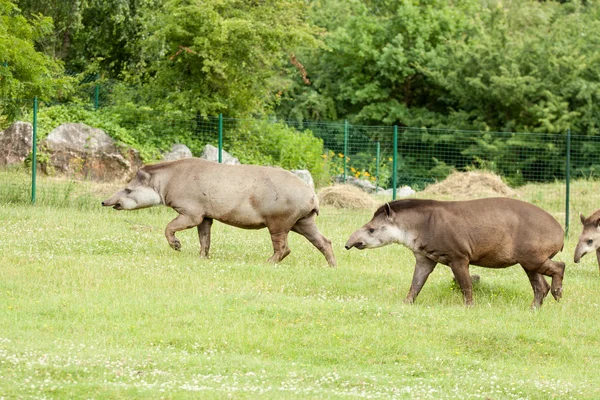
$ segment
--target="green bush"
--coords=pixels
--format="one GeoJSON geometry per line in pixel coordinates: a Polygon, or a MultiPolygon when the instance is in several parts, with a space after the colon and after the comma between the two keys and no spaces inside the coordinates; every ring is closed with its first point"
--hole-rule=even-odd
{"type": "Polygon", "coordinates": [[[322,157],[323,153],[323,141],[315,137],[309,129],[301,132],[282,123],[265,120],[235,120],[235,126],[224,133],[224,145],[225,149],[245,164],[255,164],[279,166],[286,169],[308,169],[312,175],[316,185],[326,183],[328,179],[326,174],[322,157]]]}
{"type": "MultiPolygon", "coordinates": [[[[216,118],[204,118],[198,115],[182,113],[157,114],[148,108],[131,105],[112,106],[93,110],[89,106],[79,104],[55,105],[40,107],[38,114],[38,140],[43,140],[54,129],[64,123],[82,123],[102,130],[118,142],[133,147],[139,151],[144,162],[159,160],[161,152],[168,151],[173,143],[182,143],[189,147],[195,156],[199,156],[204,146],[209,143],[218,146],[218,126],[216,118]]],[[[282,123],[265,120],[246,119],[248,120],[235,120],[224,128],[224,148],[245,164],[275,165],[287,169],[306,169],[310,171],[317,185],[328,181],[323,162],[323,142],[308,131],[300,132],[282,123]]]]}

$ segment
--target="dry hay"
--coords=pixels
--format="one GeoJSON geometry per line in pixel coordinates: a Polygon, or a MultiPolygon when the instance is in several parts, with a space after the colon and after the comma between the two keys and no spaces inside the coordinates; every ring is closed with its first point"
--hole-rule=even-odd
{"type": "Polygon", "coordinates": [[[320,205],[332,206],[338,208],[371,208],[375,206],[376,202],[371,196],[355,186],[346,184],[328,186],[320,190],[318,194],[320,205]]]}
{"type": "Polygon", "coordinates": [[[480,198],[487,197],[516,197],[517,193],[503,182],[499,176],[490,172],[476,171],[470,171],[468,172],[453,172],[444,180],[431,185],[426,188],[420,193],[431,196],[449,196],[454,199],[480,198]]]}

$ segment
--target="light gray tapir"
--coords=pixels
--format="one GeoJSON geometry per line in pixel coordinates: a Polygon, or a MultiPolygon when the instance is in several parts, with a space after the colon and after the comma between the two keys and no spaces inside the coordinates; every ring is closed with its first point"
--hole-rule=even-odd
{"type": "Polygon", "coordinates": [[[247,229],[269,228],[274,250],[269,262],[280,262],[291,252],[288,246],[288,234],[290,230],[306,237],[325,257],[330,266],[335,267],[336,262],[330,241],[319,232],[315,220],[319,212],[319,202],[314,190],[291,172],[279,168],[247,165],[227,165],[196,158],[179,160],[141,167],[128,185],[102,204],[118,210],[134,210],[162,204],[172,208],[180,214],[167,225],[165,233],[169,246],[178,251],[181,247],[180,241],[174,236],[176,232],[194,227],[198,228],[201,257],[208,257],[210,242],[210,232],[213,219],[234,226],[247,229]]]}
{"type": "Polygon", "coordinates": [[[600,268],[600,210],[598,210],[587,218],[582,214],[580,214],[580,219],[583,226],[582,232],[579,238],[574,254],[574,262],[578,263],[582,257],[588,253],[595,251],[600,268]]]}
{"type": "Polygon", "coordinates": [[[437,263],[449,265],[463,293],[465,305],[472,305],[472,285],[468,264],[492,268],[504,268],[518,263],[523,267],[529,278],[534,294],[533,307],[540,307],[550,288],[543,275],[552,277],[552,293],[557,302],[562,294],[562,286],[565,264],[551,259],[563,248],[564,233],[560,224],[547,212],[529,203],[509,198],[488,198],[468,201],[442,201],[411,199],[394,201],[379,207],[370,221],[351,235],[346,244],[346,250],[355,247],[359,249],[374,248],[394,243],[402,244],[412,250],[416,259],[416,263],[411,286],[405,301],[412,304],[437,263]]]}

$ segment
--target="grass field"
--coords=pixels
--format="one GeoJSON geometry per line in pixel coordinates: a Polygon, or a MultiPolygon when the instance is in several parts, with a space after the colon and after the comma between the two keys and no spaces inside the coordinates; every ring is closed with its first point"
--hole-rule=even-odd
{"type": "MultiPolygon", "coordinates": [[[[127,398],[254,398],[327,399],[372,398],[453,399],[600,399],[600,275],[595,257],[587,256],[576,266],[571,259],[580,227],[575,225],[558,259],[567,263],[563,299],[559,304],[549,296],[540,311],[529,310],[533,295],[528,279],[520,266],[499,270],[471,267],[481,278],[474,292],[475,307],[467,309],[447,267],[438,265],[413,306],[402,304],[412,277],[414,259],[409,251],[397,245],[369,251],[344,251],[343,246],[350,233],[370,219],[373,210],[345,211],[323,208],[318,223],[323,233],[333,241],[339,268],[329,269],[322,255],[300,236],[290,235],[292,253],[279,265],[265,264],[272,251],[267,230],[246,231],[214,223],[211,259],[201,261],[196,230],[178,233],[183,246],[181,253],[170,249],[162,232],[175,213],[166,207],[129,212],[100,208],[100,202],[115,186],[42,179],[36,206],[27,205],[29,177],[21,171],[0,171],[0,398],[127,398]]],[[[524,198],[543,206],[559,188],[555,185],[537,185],[522,189],[524,198]]],[[[591,186],[591,182],[574,183],[574,199],[591,186]]],[[[580,205],[586,215],[594,209],[592,201],[580,205]]]]}

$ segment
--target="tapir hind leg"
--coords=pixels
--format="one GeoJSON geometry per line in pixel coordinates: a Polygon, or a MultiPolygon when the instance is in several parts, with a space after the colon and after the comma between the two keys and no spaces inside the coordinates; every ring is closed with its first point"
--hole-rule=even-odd
{"type": "Polygon", "coordinates": [[[534,293],[534,299],[531,306],[533,308],[540,308],[542,305],[544,299],[550,290],[550,286],[542,275],[538,272],[529,270],[524,267],[523,268],[528,276],[534,293]]]}
{"type": "Polygon", "coordinates": [[[175,237],[175,233],[182,230],[188,229],[201,224],[202,222],[202,217],[196,218],[191,217],[183,214],[180,214],[168,224],[165,231],[165,235],[170,246],[175,250],[181,250],[181,244],[179,240],[175,237]]]}
{"type": "Polygon", "coordinates": [[[419,253],[414,253],[416,260],[416,262],[412,282],[410,289],[405,300],[405,303],[412,304],[424,285],[428,277],[434,269],[437,264],[438,263],[419,253]]]}
{"type": "Polygon", "coordinates": [[[336,267],[336,260],[333,251],[331,241],[322,235],[318,229],[315,220],[316,218],[314,212],[310,216],[300,219],[292,228],[293,231],[305,237],[324,255],[330,267],[336,267]]]}
{"type": "Polygon", "coordinates": [[[213,218],[204,218],[201,224],[197,226],[200,244],[200,258],[208,258],[209,256],[210,243],[211,227],[213,222],[213,218]]]}

